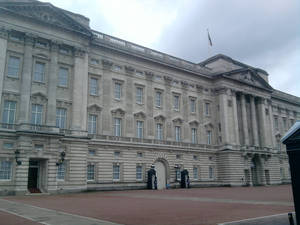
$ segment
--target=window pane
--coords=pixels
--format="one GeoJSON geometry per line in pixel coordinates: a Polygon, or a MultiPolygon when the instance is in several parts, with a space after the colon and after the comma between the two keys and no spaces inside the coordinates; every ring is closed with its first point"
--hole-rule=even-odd
{"type": "Polygon", "coordinates": [[[58,83],[59,81],[58,85],[63,87],[67,87],[68,85],[68,69],[64,68],[59,68],[59,76],[58,83]]]}
{"type": "Polygon", "coordinates": [[[97,115],[89,115],[88,120],[88,133],[91,134],[96,134],[97,128],[97,115]]]}
{"type": "Polygon", "coordinates": [[[90,95],[98,95],[98,79],[92,78],[91,77],[89,81],[90,91],[90,95]]]}
{"type": "Polygon", "coordinates": [[[179,96],[174,96],[174,108],[175,110],[179,110],[179,96]]]}
{"type": "Polygon", "coordinates": [[[161,92],[156,92],[156,105],[157,107],[161,107],[161,92]]]}
{"type": "Polygon", "coordinates": [[[142,166],[138,165],[137,167],[136,165],[136,179],[138,180],[142,180],[142,166]]]}
{"type": "Polygon", "coordinates": [[[117,99],[120,99],[121,97],[121,84],[119,83],[115,83],[114,97],[117,99]]]}
{"type": "Polygon", "coordinates": [[[163,135],[162,124],[158,123],[157,125],[156,123],[156,137],[158,140],[162,140],[163,139],[163,135]]]}
{"type": "Polygon", "coordinates": [[[42,120],[43,106],[41,105],[34,104],[33,103],[32,108],[31,123],[36,125],[40,125],[42,124],[42,120]]]}
{"type": "Polygon", "coordinates": [[[197,167],[193,167],[193,177],[194,179],[198,179],[198,168],[197,167]]]}
{"type": "Polygon", "coordinates": [[[16,102],[12,101],[5,101],[4,104],[4,108],[3,112],[2,121],[4,123],[10,124],[14,124],[15,120],[16,104],[16,102]]]}
{"type": "Polygon", "coordinates": [[[119,180],[120,178],[120,166],[118,165],[113,165],[113,179],[115,180],[119,180]]]}
{"type": "Polygon", "coordinates": [[[175,129],[175,139],[176,141],[180,141],[181,139],[181,131],[179,126],[176,126],[175,129]]]}
{"type": "Polygon", "coordinates": [[[87,180],[94,180],[95,178],[95,166],[90,164],[87,166],[87,180]]]}
{"type": "Polygon", "coordinates": [[[115,118],[114,121],[114,135],[117,136],[121,136],[121,119],[119,118],[115,118]]]}
{"type": "Polygon", "coordinates": [[[136,101],[137,103],[142,104],[143,102],[143,89],[139,87],[137,88],[136,89],[136,101]]]}
{"type": "Polygon", "coordinates": [[[0,180],[10,180],[11,178],[11,173],[12,163],[9,161],[0,161],[0,180]]]}
{"type": "Polygon", "coordinates": [[[143,138],[143,121],[137,121],[137,137],[139,138],[143,138]]]}
{"type": "Polygon", "coordinates": [[[63,129],[65,128],[66,120],[66,109],[61,108],[57,108],[56,113],[56,127],[62,128],[63,129]]]}
{"type": "Polygon", "coordinates": [[[192,143],[197,143],[197,129],[196,128],[192,128],[192,143]]]}
{"type": "Polygon", "coordinates": [[[12,56],[10,56],[9,59],[8,64],[8,68],[7,75],[10,77],[18,78],[20,65],[20,58],[12,56]]]}
{"type": "Polygon", "coordinates": [[[33,81],[44,82],[45,68],[45,64],[43,63],[37,62],[35,65],[34,79],[35,80],[33,81]]]}
{"type": "Polygon", "coordinates": [[[190,104],[190,111],[192,112],[196,112],[196,108],[195,104],[196,104],[194,99],[191,99],[190,104]]]}
{"type": "Polygon", "coordinates": [[[65,163],[61,163],[63,164],[59,164],[57,170],[57,179],[64,180],[65,178],[65,163]]]}

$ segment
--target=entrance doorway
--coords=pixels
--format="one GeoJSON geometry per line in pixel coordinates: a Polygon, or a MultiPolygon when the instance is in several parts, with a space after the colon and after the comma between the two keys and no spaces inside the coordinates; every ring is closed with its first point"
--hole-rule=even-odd
{"type": "Polygon", "coordinates": [[[252,179],[252,183],[254,186],[261,185],[262,183],[262,177],[263,173],[261,164],[260,159],[258,155],[256,155],[252,158],[251,163],[251,171],[252,179]]]}
{"type": "Polygon", "coordinates": [[[162,190],[160,189],[165,189],[166,187],[166,168],[163,162],[159,161],[158,161],[153,165],[155,165],[155,169],[157,178],[157,189],[162,190]]]}
{"type": "Polygon", "coordinates": [[[39,186],[38,188],[39,174],[39,168],[40,164],[38,160],[30,160],[29,162],[28,179],[28,186],[27,184],[28,190],[32,193],[40,193],[39,186]]]}

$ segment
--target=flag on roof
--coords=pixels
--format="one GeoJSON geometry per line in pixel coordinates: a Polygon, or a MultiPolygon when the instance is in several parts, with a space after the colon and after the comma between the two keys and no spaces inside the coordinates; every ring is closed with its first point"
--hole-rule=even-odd
{"type": "Polygon", "coordinates": [[[212,46],[212,42],[209,32],[209,30],[207,28],[208,36],[209,45],[212,46]]]}

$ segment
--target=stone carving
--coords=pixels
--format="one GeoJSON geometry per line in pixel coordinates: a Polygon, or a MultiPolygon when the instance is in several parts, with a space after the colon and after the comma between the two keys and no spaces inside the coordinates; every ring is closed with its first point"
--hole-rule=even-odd
{"type": "Polygon", "coordinates": [[[102,59],[102,65],[106,68],[111,68],[113,64],[113,62],[105,59],[102,59]]]}
{"type": "Polygon", "coordinates": [[[182,118],[178,117],[172,120],[174,124],[175,123],[178,124],[182,124],[184,120],[182,118]]]}
{"type": "Polygon", "coordinates": [[[119,108],[111,110],[112,115],[115,116],[124,116],[125,114],[125,110],[121,109],[122,108],[119,108]]]}
{"type": "Polygon", "coordinates": [[[159,122],[160,120],[161,122],[165,121],[166,117],[160,114],[161,115],[158,115],[154,117],[155,121],[159,122]]]}
{"type": "Polygon", "coordinates": [[[193,120],[189,122],[190,126],[193,126],[198,127],[199,125],[199,121],[197,120],[193,120]]]}
{"type": "Polygon", "coordinates": [[[181,84],[184,89],[187,89],[188,87],[188,82],[186,81],[181,81],[181,84]]]}
{"type": "Polygon", "coordinates": [[[146,76],[147,81],[148,80],[152,80],[154,76],[154,73],[150,71],[144,71],[146,76]]]}
{"type": "Polygon", "coordinates": [[[174,78],[172,78],[169,76],[164,76],[164,78],[165,82],[169,85],[171,85],[171,83],[173,79],[174,78]]]}
{"type": "Polygon", "coordinates": [[[101,108],[98,104],[93,104],[87,107],[89,112],[100,112],[102,110],[102,106],[101,108]]]}
{"type": "Polygon", "coordinates": [[[145,119],[146,118],[146,114],[144,112],[140,111],[141,112],[134,113],[134,117],[136,117],[138,119],[145,119]]]}
{"type": "Polygon", "coordinates": [[[125,68],[126,73],[130,74],[134,74],[132,73],[136,70],[131,66],[124,65],[126,66],[124,66],[125,68]]]}

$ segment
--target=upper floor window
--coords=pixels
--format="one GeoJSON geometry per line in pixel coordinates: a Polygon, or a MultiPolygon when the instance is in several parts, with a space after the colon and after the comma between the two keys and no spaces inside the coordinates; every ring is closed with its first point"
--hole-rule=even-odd
{"type": "Polygon", "coordinates": [[[162,140],[163,138],[163,125],[161,123],[157,123],[156,126],[156,139],[158,140],[162,140]]]}
{"type": "Polygon", "coordinates": [[[88,181],[92,181],[95,180],[95,165],[91,164],[88,164],[87,167],[87,179],[88,181]]]}
{"type": "Polygon", "coordinates": [[[205,105],[205,115],[208,116],[211,114],[210,105],[211,104],[206,102],[205,105]]]}
{"type": "Polygon", "coordinates": [[[65,168],[66,170],[65,165],[65,163],[60,163],[57,168],[57,179],[60,180],[64,180],[65,178],[65,168]]]}
{"type": "Polygon", "coordinates": [[[191,113],[195,113],[196,111],[196,100],[194,99],[190,99],[190,111],[191,113]]]}
{"type": "Polygon", "coordinates": [[[34,75],[34,79],[32,80],[39,82],[45,82],[45,63],[40,62],[36,62],[35,66],[34,75]]]}
{"type": "Polygon", "coordinates": [[[284,130],[287,130],[288,129],[287,124],[287,120],[284,116],[283,119],[282,117],[283,121],[284,130]]]}
{"type": "Polygon", "coordinates": [[[143,138],[143,133],[144,125],[143,121],[137,121],[137,128],[136,126],[137,132],[136,131],[137,134],[138,139],[139,138],[143,138]]]}
{"type": "Polygon", "coordinates": [[[173,106],[174,110],[179,111],[180,103],[180,96],[178,95],[174,95],[173,98],[173,106]]]}
{"type": "Polygon", "coordinates": [[[66,68],[60,67],[59,70],[58,82],[58,86],[63,87],[67,87],[68,85],[68,69],[66,68]]]}
{"type": "Polygon", "coordinates": [[[64,129],[66,125],[66,115],[67,117],[66,109],[62,108],[57,108],[56,111],[56,127],[58,127],[62,129],[64,129]]]}
{"type": "Polygon", "coordinates": [[[21,59],[19,57],[11,56],[10,56],[8,61],[7,74],[8,77],[18,78],[19,74],[20,66],[21,59]]]}
{"type": "Polygon", "coordinates": [[[96,134],[97,126],[97,115],[90,114],[88,117],[88,133],[91,134],[96,134]]]}
{"type": "Polygon", "coordinates": [[[155,98],[155,106],[157,107],[161,107],[162,105],[162,93],[160,91],[156,91],[155,98]]]}
{"type": "Polygon", "coordinates": [[[141,104],[143,103],[143,88],[139,87],[137,87],[136,90],[136,103],[141,104]]]}
{"type": "Polygon", "coordinates": [[[114,118],[114,135],[117,136],[121,136],[121,118],[114,118]]]}
{"type": "Polygon", "coordinates": [[[32,106],[31,119],[31,123],[37,125],[41,125],[42,123],[43,105],[42,107],[42,105],[34,104],[32,106]]]}
{"type": "Polygon", "coordinates": [[[207,133],[207,144],[210,145],[211,145],[212,141],[212,133],[209,129],[209,131],[207,131],[206,135],[207,133]]]}
{"type": "Polygon", "coordinates": [[[9,180],[11,179],[12,163],[11,161],[2,160],[1,162],[0,160],[0,180],[9,180]]]}
{"type": "Polygon", "coordinates": [[[191,130],[192,138],[192,143],[196,144],[197,142],[197,129],[196,128],[192,128],[191,130]]]}
{"type": "Polygon", "coordinates": [[[122,92],[121,93],[122,89],[122,84],[117,82],[115,82],[114,91],[114,98],[118,100],[122,99],[121,98],[122,92]]]}
{"type": "Polygon", "coordinates": [[[90,95],[98,95],[98,79],[94,78],[90,78],[89,81],[89,91],[90,95]]]}
{"type": "Polygon", "coordinates": [[[175,126],[175,139],[177,142],[181,141],[181,127],[177,126],[175,126]]]}
{"type": "Polygon", "coordinates": [[[16,110],[16,102],[14,101],[10,101],[6,100],[5,102],[4,100],[4,108],[2,118],[2,123],[9,124],[14,124],[15,120],[16,110]]]}

